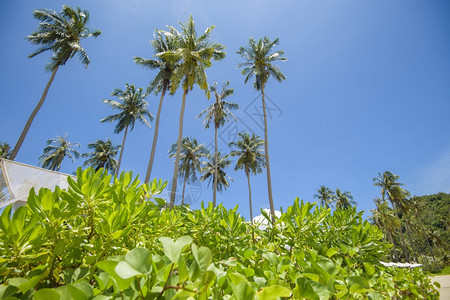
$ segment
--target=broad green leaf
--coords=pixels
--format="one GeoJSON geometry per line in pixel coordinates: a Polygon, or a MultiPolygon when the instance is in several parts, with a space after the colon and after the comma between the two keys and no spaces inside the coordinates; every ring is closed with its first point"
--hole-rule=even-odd
{"type": "Polygon", "coordinates": [[[115,269],[119,262],[115,261],[107,260],[106,261],[102,261],[97,263],[97,266],[109,274],[117,285],[118,288],[122,291],[128,288],[132,282],[133,278],[125,279],[122,278],[115,273],[115,269]]]}
{"type": "Polygon", "coordinates": [[[258,292],[256,296],[258,300],[275,300],[280,298],[281,297],[290,297],[291,295],[291,290],[283,286],[277,285],[273,285],[271,286],[265,287],[260,291],[258,292]]]}
{"type": "Polygon", "coordinates": [[[192,238],[189,236],[183,236],[178,239],[174,242],[175,241],[171,238],[165,237],[160,237],[159,239],[163,246],[164,253],[172,262],[173,263],[177,263],[180,255],[181,255],[181,253],[185,247],[192,243],[192,238]]]}
{"type": "Polygon", "coordinates": [[[125,255],[125,262],[129,264],[131,267],[140,272],[146,275],[149,271],[150,273],[151,265],[151,252],[144,248],[135,248],[129,252],[125,255]]]}
{"type": "Polygon", "coordinates": [[[363,264],[366,272],[369,276],[375,273],[375,269],[372,264],[368,263],[369,262],[364,262],[363,264]]]}
{"type": "Polygon", "coordinates": [[[210,250],[206,247],[201,246],[203,247],[198,248],[197,245],[193,244],[191,245],[192,253],[202,273],[207,269],[212,262],[212,255],[211,250],[210,250]]]}
{"type": "Polygon", "coordinates": [[[59,300],[60,298],[60,293],[54,289],[44,288],[45,289],[40,289],[35,292],[34,295],[33,294],[35,300],[59,300]]]}
{"type": "Polygon", "coordinates": [[[340,252],[335,248],[329,248],[326,253],[327,256],[331,258],[334,255],[340,252]]]}

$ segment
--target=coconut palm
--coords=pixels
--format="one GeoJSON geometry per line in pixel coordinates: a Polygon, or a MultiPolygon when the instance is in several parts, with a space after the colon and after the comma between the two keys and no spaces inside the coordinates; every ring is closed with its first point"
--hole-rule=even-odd
{"type": "MultiPolygon", "coordinates": [[[[205,119],[203,123],[205,128],[209,128],[211,122],[214,122],[215,136],[215,157],[217,157],[218,150],[217,133],[218,129],[225,124],[226,121],[228,121],[230,116],[234,118],[237,121],[231,111],[239,108],[238,104],[227,102],[224,99],[233,94],[234,89],[228,89],[229,81],[223,84],[220,94],[217,90],[217,81],[210,87],[210,91],[214,94],[215,98],[215,102],[210,106],[201,112],[197,117],[198,118],[205,114],[205,119]]],[[[216,206],[217,177],[217,176],[214,177],[213,194],[213,206],[216,206]]],[[[217,174],[217,170],[214,172],[215,176],[217,174]]],[[[215,167],[217,169],[217,164],[216,162],[215,167]]]]}
{"type": "Polygon", "coordinates": [[[183,122],[186,97],[189,91],[192,90],[194,85],[198,85],[200,89],[204,90],[208,98],[210,94],[205,69],[211,66],[211,60],[220,60],[225,57],[224,46],[210,42],[210,34],[214,26],[208,27],[202,35],[198,36],[195,27],[192,15],[186,24],[181,24],[181,33],[173,27],[169,26],[169,31],[165,31],[164,34],[177,40],[177,50],[170,50],[157,54],[162,59],[174,62],[179,62],[179,66],[175,70],[172,77],[171,91],[173,91],[181,84],[183,90],[183,94],[179,122],[179,129],[177,145],[177,151],[175,157],[175,162],[170,199],[170,208],[174,206],[181,147],[182,142],[183,122]]]}
{"type": "Polygon", "coordinates": [[[136,121],[139,121],[150,127],[150,124],[147,118],[151,121],[153,120],[153,115],[147,110],[148,103],[145,99],[147,95],[142,88],[138,88],[137,91],[133,84],[129,85],[127,82],[125,91],[116,88],[111,95],[117,97],[120,102],[112,100],[103,100],[103,102],[112,106],[112,108],[120,111],[119,113],[109,116],[101,120],[101,122],[112,122],[117,121],[114,131],[114,133],[119,133],[124,130],[124,135],[121,147],[117,169],[117,173],[119,173],[125,142],[128,130],[133,131],[136,121]]]}
{"type": "Polygon", "coordinates": [[[327,207],[325,208],[329,208],[332,207],[332,203],[334,202],[335,195],[333,191],[327,187],[323,185],[317,190],[317,194],[316,194],[313,196],[319,200],[321,205],[327,207]]]}
{"type": "Polygon", "coordinates": [[[393,210],[391,209],[386,201],[381,199],[375,199],[376,209],[372,211],[373,215],[372,219],[373,219],[374,223],[378,225],[386,234],[393,246],[393,257],[394,261],[398,261],[398,259],[394,237],[396,231],[400,228],[401,224],[400,220],[393,210]]]}
{"type": "MultiPolygon", "coordinates": [[[[172,51],[177,49],[177,45],[176,40],[173,36],[165,35],[157,29],[154,34],[154,40],[150,41],[154,51],[156,59],[154,60],[138,57],[134,57],[135,63],[145,68],[160,70],[149,86],[148,92],[155,92],[155,94],[161,93],[158,109],[155,122],[154,134],[150,156],[147,170],[144,182],[148,183],[150,179],[158,137],[160,116],[164,97],[167,91],[171,89],[171,78],[177,66],[177,61],[166,60],[157,54],[167,51],[172,51]]],[[[176,87],[171,90],[171,94],[174,94],[176,87]]]]}
{"type": "MultiPolygon", "coordinates": [[[[183,178],[182,204],[184,204],[185,189],[186,183],[190,183],[197,180],[197,172],[201,172],[201,158],[208,155],[208,151],[203,144],[198,144],[196,138],[192,139],[188,137],[184,137],[182,141],[182,147],[180,155],[180,160],[179,173],[183,178]]],[[[171,147],[169,154],[170,159],[176,156],[177,147],[177,143],[174,143],[171,147]]]]}
{"type": "Polygon", "coordinates": [[[41,21],[36,31],[28,36],[27,40],[33,44],[42,46],[37,51],[29,55],[30,58],[49,50],[53,53],[52,57],[46,67],[47,70],[52,72],[51,76],[38,103],[29,117],[25,126],[11,154],[11,160],[15,159],[34,119],[36,115],[42,106],[59,67],[65,64],[71,58],[77,55],[81,62],[87,67],[91,61],[80,43],[82,39],[90,37],[98,37],[102,32],[98,30],[92,31],[86,27],[89,20],[89,12],[86,10],[82,10],[78,7],[74,9],[64,4],[61,12],[57,12],[49,9],[43,9],[34,11],[34,17],[41,21]]]}
{"type": "Polygon", "coordinates": [[[245,62],[238,65],[238,67],[244,67],[242,74],[246,76],[245,83],[254,77],[254,87],[257,91],[261,91],[262,99],[262,105],[264,121],[264,135],[265,149],[266,167],[268,187],[268,193],[272,222],[274,222],[275,211],[273,201],[271,179],[268,143],[268,134],[267,119],[265,97],[265,86],[270,76],[274,77],[279,82],[286,79],[285,75],[281,71],[279,67],[273,64],[275,61],[286,61],[286,58],[281,56],[285,53],[281,50],[277,51],[272,50],[278,43],[279,39],[277,38],[273,41],[266,37],[263,39],[259,39],[257,43],[253,38],[250,38],[248,47],[241,47],[237,53],[241,55],[245,62]]]}
{"type": "Polygon", "coordinates": [[[335,203],[336,209],[347,209],[353,207],[351,206],[356,206],[356,202],[353,199],[353,197],[349,191],[342,192],[338,187],[335,192],[335,203]]]}
{"type": "Polygon", "coordinates": [[[237,149],[232,151],[230,155],[238,158],[236,164],[235,171],[240,170],[244,170],[247,177],[248,186],[249,190],[249,201],[250,217],[251,223],[253,220],[250,179],[250,174],[255,175],[261,173],[266,164],[265,163],[265,159],[264,152],[263,148],[264,142],[260,137],[253,134],[251,136],[245,132],[238,133],[239,139],[235,142],[230,142],[230,147],[237,149]]]}
{"type": "Polygon", "coordinates": [[[201,181],[206,181],[209,177],[208,188],[212,180],[217,169],[217,190],[221,192],[230,186],[230,179],[232,182],[232,178],[226,174],[225,169],[231,165],[231,160],[229,159],[229,155],[222,155],[220,151],[217,154],[217,158],[212,155],[209,156],[209,160],[203,162],[203,166],[201,170],[203,174],[200,178],[201,181]],[[215,166],[216,161],[217,163],[217,168],[216,170],[215,166]]]}
{"type": "Polygon", "coordinates": [[[47,140],[47,145],[43,151],[43,155],[39,157],[40,161],[39,164],[43,167],[58,172],[64,159],[67,156],[72,159],[72,162],[74,162],[76,158],[79,158],[80,154],[77,150],[73,149],[76,147],[80,148],[80,144],[76,143],[72,143],[67,140],[67,134],[63,137],[57,136],[54,138],[47,140]]]}
{"type": "Polygon", "coordinates": [[[5,142],[0,142],[0,158],[2,158],[9,159],[9,158],[11,154],[11,148],[9,144],[5,142]]]}
{"type": "Polygon", "coordinates": [[[109,138],[105,140],[97,140],[96,142],[88,144],[88,149],[92,149],[93,151],[89,153],[82,154],[82,157],[89,158],[84,162],[84,166],[93,167],[97,172],[101,167],[109,171],[113,174],[116,173],[117,168],[118,164],[115,158],[119,150],[120,146],[114,146],[111,140],[109,138]]]}

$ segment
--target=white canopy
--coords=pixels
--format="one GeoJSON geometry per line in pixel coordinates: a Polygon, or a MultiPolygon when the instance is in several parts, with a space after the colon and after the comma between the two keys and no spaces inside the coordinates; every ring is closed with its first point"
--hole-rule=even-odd
{"type": "Polygon", "coordinates": [[[40,168],[33,166],[8,160],[1,158],[0,161],[0,208],[13,204],[20,206],[25,204],[27,200],[29,192],[33,186],[37,192],[41,188],[45,188],[54,189],[57,185],[62,189],[68,189],[67,177],[70,176],[77,178],[75,176],[40,168]]]}

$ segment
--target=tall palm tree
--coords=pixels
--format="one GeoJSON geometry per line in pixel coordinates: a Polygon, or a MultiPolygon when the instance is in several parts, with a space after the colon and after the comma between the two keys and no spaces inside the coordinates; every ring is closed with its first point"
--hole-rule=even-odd
{"type": "Polygon", "coordinates": [[[313,196],[319,200],[321,205],[326,207],[327,208],[333,207],[332,206],[333,201],[334,203],[335,196],[334,192],[326,186],[322,185],[317,191],[317,192],[318,193],[313,196]]]}
{"type": "Polygon", "coordinates": [[[201,170],[203,174],[200,178],[201,181],[206,181],[209,177],[208,188],[212,178],[214,178],[216,170],[217,172],[217,191],[221,192],[230,186],[230,179],[232,182],[232,178],[226,174],[225,169],[231,165],[231,160],[229,159],[229,155],[222,155],[219,151],[216,158],[212,155],[209,156],[209,160],[203,162],[203,166],[201,170]],[[214,164],[217,162],[217,169],[214,164]]]}
{"type": "Polygon", "coordinates": [[[395,233],[401,225],[401,221],[395,213],[389,206],[386,200],[375,199],[376,208],[373,212],[373,220],[386,234],[389,238],[393,246],[393,257],[394,261],[398,261],[398,259],[394,237],[395,233]]]}
{"type": "Polygon", "coordinates": [[[43,9],[34,11],[34,17],[41,21],[36,31],[27,37],[28,41],[35,45],[42,45],[37,51],[29,55],[30,58],[49,50],[54,54],[46,67],[47,70],[52,72],[51,76],[38,103],[29,117],[25,126],[12,152],[10,159],[14,161],[20,148],[36,115],[42,106],[59,67],[63,65],[77,54],[82,64],[88,67],[90,60],[80,42],[82,39],[90,37],[98,37],[102,32],[98,30],[92,31],[86,27],[89,19],[89,12],[86,10],[82,10],[78,7],[74,9],[64,4],[61,12],[57,12],[53,10],[43,9]]]}
{"type": "Polygon", "coordinates": [[[101,167],[109,171],[113,174],[117,172],[116,171],[118,166],[117,160],[115,158],[119,150],[120,146],[114,146],[111,140],[109,138],[105,140],[97,140],[96,142],[88,144],[88,149],[92,149],[93,151],[89,153],[82,154],[82,157],[89,158],[84,162],[84,166],[93,167],[97,172],[101,167]]]}
{"type": "MultiPolygon", "coordinates": [[[[217,133],[218,129],[225,124],[226,121],[228,121],[230,116],[234,118],[237,121],[231,111],[239,108],[238,104],[227,102],[224,99],[233,94],[234,90],[232,89],[228,89],[229,81],[223,84],[220,94],[217,90],[217,81],[210,87],[210,91],[215,94],[215,102],[210,106],[201,112],[197,117],[198,118],[205,114],[206,114],[205,119],[203,123],[205,128],[209,128],[211,122],[214,122],[215,136],[215,157],[217,157],[218,150],[217,133]]],[[[217,177],[217,163],[215,163],[215,172],[213,190],[213,206],[216,206],[217,177]]]]}
{"type": "Polygon", "coordinates": [[[47,140],[47,146],[44,148],[43,155],[39,157],[40,161],[39,164],[43,167],[55,171],[59,171],[63,160],[67,156],[72,159],[72,162],[74,162],[76,158],[79,158],[80,154],[74,147],[80,147],[80,144],[76,143],[72,143],[67,140],[67,133],[65,137],[55,136],[57,137],[47,140]]]}
{"type": "MultiPolygon", "coordinates": [[[[402,216],[403,215],[408,213],[408,207],[406,204],[405,199],[409,196],[409,192],[401,187],[405,185],[399,182],[398,183],[399,176],[389,171],[385,171],[383,174],[379,173],[377,178],[373,178],[374,185],[381,187],[381,194],[383,201],[387,197],[391,204],[394,210],[399,216],[402,212],[402,216]]],[[[402,231],[400,226],[400,233],[401,243],[403,252],[407,261],[409,261],[409,256],[402,231]]]]}
{"type": "MultiPolygon", "coordinates": [[[[197,139],[190,139],[189,137],[185,137],[182,141],[182,147],[180,155],[180,160],[179,173],[184,179],[183,185],[182,198],[182,204],[184,204],[185,189],[186,183],[190,183],[197,180],[197,172],[201,172],[201,158],[208,155],[208,151],[203,144],[198,144],[197,139]]],[[[176,156],[177,147],[177,143],[174,143],[171,147],[169,154],[170,159],[176,156]]]]}
{"type": "Polygon", "coordinates": [[[117,169],[117,173],[119,173],[125,142],[127,135],[128,129],[130,126],[130,131],[134,130],[135,122],[139,121],[150,127],[150,124],[147,120],[148,117],[151,122],[153,119],[153,115],[148,110],[148,103],[145,99],[147,95],[142,88],[138,88],[137,91],[133,84],[129,85],[127,82],[125,91],[116,88],[111,95],[117,97],[120,102],[112,100],[103,100],[103,102],[112,106],[112,108],[120,111],[119,113],[109,116],[101,120],[101,122],[110,122],[117,121],[115,128],[114,133],[119,133],[124,130],[124,135],[121,147],[117,169]]]}
{"type": "Polygon", "coordinates": [[[349,191],[342,192],[338,187],[335,192],[335,203],[336,209],[347,209],[353,207],[351,206],[356,206],[356,202],[353,199],[353,197],[349,191]]]}
{"type": "Polygon", "coordinates": [[[5,142],[0,142],[0,158],[2,158],[9,159],[9,158],[11,155],[11,148],[9,144],[5,142]]]}
{"type": "Polygon", "coordinates": [[[277,51],[272,50],[274,46],[278,45],[279,39],[277,38],[273,41],[266,37],[263,39],[259,39],[257,43],[253,38],[250,38],[248,47],[241,47],[237,53],[241,55],[245,62],[238,65],[238,67],[244,67],[242,74],[246,76],[245,83],[250,79],[254,78],[254,87],[257,91],[261,91],[264,122],[264,137],[265,147],[266,167],[268,187],[268,194],[272,220],[274,222],[275,211],[273,201],[271,179],[268,143],[268,134],[267,119],[265,97],[265,86],[270,76],[274,77],[279,82],[286,79],[285,75],[281,71],[279,67],[273,64],[275,61],[286,61],[286,58],[281,56],[285,53],[281,50],[277,51]]]}
{"type": "Polygon", "coordinates": [[[179,66],[175,70],[172,77],[172,81],[171,90],[173,91],[181,84],[183,90],[183,94],[179,122],[179,128],[177,146],[177,151],[175,157],[175,162],[170,199],[170,209],[174,206],[180,155],[181,147],[186,96],[196,83],[200,89],[204,90],[208,98],[210,96],[205,69],[212,65],[211,60],[220,60],[225,57],[224,46],[210,42],[210,34],[214,26],[208,27],[202,35],[198,36],[193,19],[191,15],[188,21],[185,25],[181,24],[181,33],[173,27],[169,26],[169,31],[164,32],[165,35],[175,38],[177,42],[177,50],[170,50],[157,54],[162,59],[174,62],[179,62],[179,66]]]}
{"type": "MultiPolygon", "coordinates": [[[[160,116],[164,97],[167,91],[171,89],[171,78],[177,66],[177,62],[172,60],[167,60],[157,55],[166,51],[173,51],[177,49],[177,45],[176,40],[173,36],[165,35],[157,29],[154,34],[154,40],[150,41],[154,51],[156,59],[155,60],[138,57],[134,57],[135,63],[145,68],[160,70],[149,86],[148,92],[155,92],[155,94],[161,93],[155,124],[154,134],[150,156],[147,170],[144,182],[149,183],[154,159],[158,137],[160,116]]],[[[171,95],[175,93],[176,86],[171,92],[171,95]]]]}
{"type": "Polygon", "coordinates": [[[230,155],[238,158],[235,167],[235,171],[240,170],[244,170],[247,177],[248,186],[249,190],[249,201],[250,217],[251,223],[253,220],[250,179],[250,174],[255,175],[261,173],[263,168],[266,166],[264,152],[263,147],[264,141],[260,137],[253,134],[251,136],[245,132],[238,133],[239,138],[236,142],[232,142],[228,145],[231,147],[237,148],[237,150],[233,150],[230,155]]]}

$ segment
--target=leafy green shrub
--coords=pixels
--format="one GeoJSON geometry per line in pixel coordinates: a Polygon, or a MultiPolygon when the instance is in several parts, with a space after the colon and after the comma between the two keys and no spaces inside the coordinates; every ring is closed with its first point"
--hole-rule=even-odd
{"type": "Polygon", "coordinates": [[[76,181],[69,178],[69,191],[41,189],[38,194],[31,190],[27,205],[12,212],[11,207],[6,208],[0,216],[0,299],[19,299],[248,299],[438,299],[438,293],[426,275],[419,270],[386,268],[378,262],[388,254],[389,245],[381,241],[382,231],[362,219],[362,214],[353,209],[336,211],[331,215],[330,210],[297,200],[273,225],[263,230],[245,221],[237,212],[237,207],[228,210],[221,205],[215,208],[210,204],[195,211],[183,206],[168,211],[164,200],[154,197],[162,192],[166,184],[155,180],[147,185],[142,185],[129,173],[124,173],[111,184],[111,177],[104,172],[78,169],[76,181]]]}

